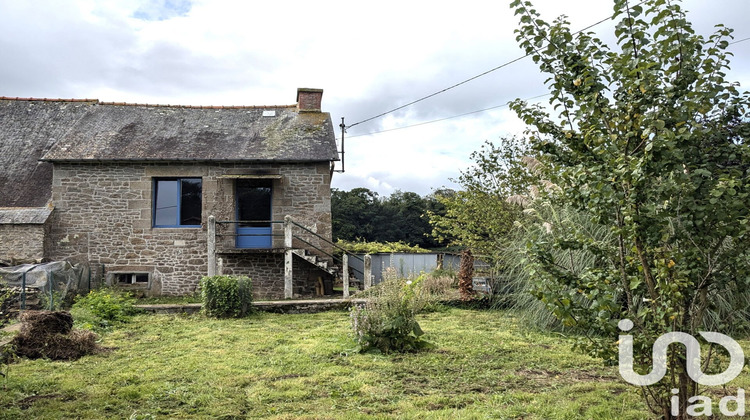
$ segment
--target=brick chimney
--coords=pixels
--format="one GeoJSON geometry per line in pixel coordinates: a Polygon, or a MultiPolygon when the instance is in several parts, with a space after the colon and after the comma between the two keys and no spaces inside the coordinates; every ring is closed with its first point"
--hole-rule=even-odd
{"type": "Polygon", "coordinates": [[[298,88],[297,96],[298,110],[300,112],[321,112],[321,105],[323,89],[298,88]]]}

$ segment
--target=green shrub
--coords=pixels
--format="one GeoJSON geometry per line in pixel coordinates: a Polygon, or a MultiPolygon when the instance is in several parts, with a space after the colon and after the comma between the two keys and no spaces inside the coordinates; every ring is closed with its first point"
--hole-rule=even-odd
{"type": "Polygon", "coordinates": [[[420,286],[427,302],[422,312],[432,312],[448,309],[443,305],[447,302],[455,301],[459,299],[460,295],[456,285],[456,276],[447,275],[444,271],[437,271],[427,274],[422,274],[415,280],[420,282],[420,286]]]}
{"type": "Polygon", "coordinates": [[[10,309],[18,300],[19,292],[16,291],[4,285],[0,284],[0,328],[11,318],[11,313],[10,309]]]}
{"type": "Polygon", "coordinates": [[[92,330],[99,331],[128,322],[132,316],[138,312],[138,309],[134,307],[135,299],[128,293],[114,289],[102,288],[103,289],[92,290],[87,294],[76,298],[70,310],[72,316],[77,327],[92,330]]]}
{"type": "Polygon", "coordinates": [[[63,298],[63,293],[59,291],[53,291],[52,296],[50,296],[49,291],[41,290],[39,294],[39,303],[41,308],[46,310],[55,311],[61,310],[64,306],[63,298]]]}
{"type": "Polygon", "coordinates": [[[207,315],[220,318],[235,317],[242,317],[252,312],[252,286],[251,279],[245,276],[213,276],[201,278],[201,295],[203,303],[203,310],[207,315]]]}
{"type": "MultiPolygon", "coordinates": [[[[402,241],[394,242],[377,242],[349,241],[340,239],[335,242],[337,246],[351,253],[362,253],[366,254],[387,253],[429,253],[429,250],[416,246],[412,246],[402,241]]],[[[341,251],[337,249],[337,253],[341,253],[341,251]]]]}
{"type": "Polygon", "coordinates": [[[414,281],[402,279],[386,279],[382,282],[368,291],[367,302],[361,306],[353,306],[350,313],[353,331],[361,352],[376,350],[384,353],[417,351],[429,345],[423,338],[423,332],[416,319],[416,315],[428,304],[429,298],[422,288],[422,277],[414,281]]]}

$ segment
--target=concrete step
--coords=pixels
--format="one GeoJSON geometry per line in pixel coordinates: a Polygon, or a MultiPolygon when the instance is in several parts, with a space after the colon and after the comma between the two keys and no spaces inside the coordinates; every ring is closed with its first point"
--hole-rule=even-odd
{"type": "Polygon", "coordinates": [[[291,251],[299,257],[318,267],[322,270],[334,276],[336,275],[337,270],[329,268],[327,261],[320,261],[318,256],[313,255],[309,255],[306,250],[302,249],[296,249],[291,251]]]}

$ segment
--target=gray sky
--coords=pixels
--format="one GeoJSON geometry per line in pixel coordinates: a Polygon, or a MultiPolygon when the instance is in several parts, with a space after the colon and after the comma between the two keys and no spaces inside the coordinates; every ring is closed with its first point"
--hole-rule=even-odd
{"type": "MultiPolygon", "coordinates": [[[[0,0],[0,97],[95,98],[103,101],[195,105],[265,105],[294,104],[297,87],[324,88],[323,105],[338,126],[341,116],[350,125],[441,90],[523,55],[512,32],[518,23],[506,1],[469,0],[457,1],[302,1],[140,0],[118,1],[92,0],[0,0]]],[[[350,128],[346,143],[346,173],[334,175],[333,186],[344,189],[365,186],[387,196],[396,189],[426,194],[442,186],[454,186],[449,180],[470,164],[469,155],[486,140],[497,141],[504,136],[521,134],[525,126],[505,107],[406,129],[404,127],[502,105],[515,98],[525,99],[546,93],[544,78],[528,58],[393,114],[350,128]]],[[[718,22],[734,28],[736,41],[750,36],[746,23],[750,8],[748,0],[684,0],[683,5],[697,32],[708,36],[718,22]]],[[[566,13],[575,31],[611,15],[611,0],[538,0],[533,3],[547,21],[566,13]]],[[[750,40],[729,47],[735,53],[729,78],[740,82],[744,91],[750,86],[750,40]]],[[[612,21],[592,28],[605,40],[611,39],[612,21]]]]}

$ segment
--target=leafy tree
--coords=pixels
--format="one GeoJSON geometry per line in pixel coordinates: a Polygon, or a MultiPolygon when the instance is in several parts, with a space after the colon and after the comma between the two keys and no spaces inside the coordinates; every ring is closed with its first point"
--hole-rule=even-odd
{"type": "Polygon", "coordinates": [[[355,188],[350,191],[341,191],[336,189],[332,190],[332,217],[334,240],[378,242],[403,242],[424,248],[434,248],[439,246],[438,242],[429,235],[431,228],[427,211],[434,211],[439,214],[443,213],[442,205],[432,196],[422,198],[418,193],[397,191],[388,197],[380,198],[377,193],[365,188],[355,188]]]}
{"type": "Polygon", "coordinates": [[[430,222],[433,228],[433,236],[442,241],[473,250],[474,254],[489,262],[495,261],[503,246],[504,240],[513,227],[513,222],[520,217],[521,207],[509,202],[509,198],[527,196],[533,178],[528,164],[524,162],[528,157],[529,152],[523,140],[518,138],[506,138],[501,146],[497,146],[490,142],[486,142],[479,151],[474,152],[470,155],[474,165],[462,172],[456,182],[462,186],[460,191],[452,191],[448,194],[436,194],[435,198],[445,209],[443,215],[436,212],[430,212],[430,222]]]}
{"type": "Polygon", "coordinates": [[[442,214],[446,213],[446,207],[440,199],[450,197],[456,193],[453,189],[443,187],[441,188],[435,189],[432,193],[425,197],[427,207],[427,211],[431,213],[442,214]]]}
{"type": "Polygon", "coordinates": [[[443,187],[433,190],[433,192],[425,197],[425,208],[422,217],[427,224],[425,230],[424,238],[425,243],[424,247],[429,248],[444,248],[455,239],[449,234],[446,234],[441,238],[436,237],[433,233],[432,219],[433,215],[446,216],[447,208],[441,199],[453,196],[456,192],[452,189],[443,187]]]}
{"type": "Polygon", "coordinates": [[[429,221],[425,215],[427,207],[426,201],[419,195],[413,192],[396,191],[382,202],[382,208],[378,224],[377,237],[379,241],[393,242],[401,240],[410,244],[421,246],[426,246],[429,239],[426,234],[430,231],[429,221]]]}
{"type": "MultiPolygon", "coordinates": [[[[650,366],[651,346],[657,336],[669,331],[697,332],[704,329],[732,334],[736,326],[748,326],[747,302],[733,298],[733,293],[745,290],[750,282],[750,229],[748,204],[750,196],[749,99],[725,79],[731,30],[719,25],[717,31],[707,39],[694,32],[677,0],[648,0],[630,8],[626,0],[614,0],[618,49],[610,49],[591,33],[572,34],[564,17],[550,24],[542,20],[529,2],[514,0],[511,5],[521,20],[516,39],[545,73],[558,119],[551,117],[546,109],[517,101],[511,106],[531,128],[530,139],[542,156],[544,177],[559,187],[547,190],[549,203],[588,214],[595,224],[608,227],[615,239],[602,241],[574,226],[552,226],[552,233],[530,247],[534,273],[539,280],[535,293],[567,325],[589,333],[580,346],[599,356],[615,360],[618,319],[628,318],[636,325],[629,333],[636,338],[635,363],[650,366]],[[594,255],[600,263],[575,270],[563,263],[561,251],[584,250],[594,255]],[[720,311],[727,316],[710,316],[720,311]]],[[[700,391],[686,372],[684,351],[671,345],[666,378],[660,384],[642,388],[649,406],[658,414],[670,419],[670,389],[679,389],[680,415],[684,419],[689,398],[700,391]]]]}
{"type": "Polygon", "coordinates": [[[375,220],[380,208],[380,202],[377,193],[365,188],[355,188],[347,192],[336,189],[332,190],[331,204],[332,206],[332,228],[334,240],[340,239],[353,240],[362,239],[368,241],[374,241],[375,220]]]}

